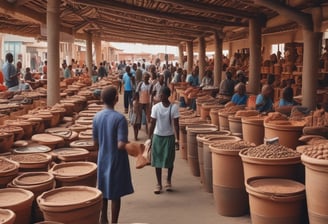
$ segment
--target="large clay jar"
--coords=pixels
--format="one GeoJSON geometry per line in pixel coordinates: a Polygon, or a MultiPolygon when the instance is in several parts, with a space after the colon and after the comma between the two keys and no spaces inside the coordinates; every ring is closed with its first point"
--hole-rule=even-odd
{"type": "Polygon", "coordinates": [[[1,131],[8,133],[13,133],[14,135],[14,141],[17,141],[22,139],[24,135],[24,131],[23,128],[17,126],[13,126],[1,125],[0,127],[1,131]]]}
{"type": "Polygon", "coordinates": [[[98,155],[98,147],[93,140],[94,139],[79,139],[81,140],[77,140],[70,143],[70,147],[74,148],[74,147],[87,149],[89,152],[89,154],[88,161],[92,162],[97,163],[98,155]]]}
{"type": "Polygon", "coordinates": [[[7,120],[6,122],[5,120],[5,125],[17,127],[19,127],[23,128],[24,132],[24,134],[22,138],[25,139],[29,140],[31,137],[33,133],[33,130],[31,122],[18,120],[7,120]]]}
{"type": "Polygon", "coordinates": [[[53,157],[53,159],[59,162],[64,162],[83,161],[87,161],[87,160],[89,157],[89,151],[83,148],[60,148],[53,150],[51,153],[53,157]]]}
{"type": "Polygon", "coordinates": [[[55,177],[56,181],[56,185],[57,187],[68,186],[76,186],[81,185],[85,186],[96,187],[97,175],[97,166],[95,163],[89,162],[69,162],[65,163],[55,164],[49,172],[53,174],[55,177]]]}
{"type": "Polygon", "coordinates": [[[196,138],[197,134],[209,134],[214,132],[217,131],[217,126],[210,124],[200,124],[198,125],[191,125],[186,127],[187,133],[187,144],[188,162],[191,172],[194,176],[200,176],[200,171],[198,155],[197,139],[196,138]]]}
{"type": "Polygon", "coordinates": [[[264,140],[264,117],[256,116],[252,117],[243,117],[242,120],[242,126],[243,140],[248,142],[253,143],[256,145],[260,145],[263,144],[264,140]]]}
{"type": "Polygon", "coordinates": [[[15,224],[30,224],[31,218],[31,207],[33,202],[34,196],[32,192],[30,191],[18,188],[8,188],[4,189],[0,189],[0,207],[4,209],[9,209],[13,211],[16,215],[15,224]]]}
{"type": "Polygon", "coordinates": [[[64,139],[62,137],[56,136],[49,134],[44,133],[42,134],[36,134],[32,136],[32,140],[39,143],[39,144],[48,146],[49,148],[54,149],[57,145],[62,144],[64,143],[64,139]]]}
{"type": "Polygon", "coordinates": [[[308,211],[309,219],[310,223],[319,224],[323,224],[328,222],[328,207],[327,209],[328,191],[327,187],[328,179],[328,159],[317,159],[320,155],[321,151],[325,154],[324,149],[327,148],[325,145],[315,146],[324,150],[312,151],[314,152],[310,155],[302,154],[301,158],[303,163],[305,166],[305,182],[307,202],[308,211]]]}
{"type": "Polygon", "coordinates": [[[231,115],[235,114],[235,112],[228,112],[220,111],[220,109],[218,113],[219,121],[219,130],[229,130],[229,123],[228,116],[231,115]]]}
{"type": "Polygon", "coordinates": [[[0,219],[2,224],[14,224],[15,222],[16,217],[15,213],[11,210],[7,209],[0,209],[0,219]]]}
{"type": "Polygon", "coordinates": [[[8,159],[4,157],[0,157],[0,188],[2,188],[6,187],[8,183],[12,181],[18,174],[19,168],[19,164],[16,162],[8,159]]]}
{"type": "Polygon", "coordinates": [[[220,105],[217,103],[203,103],[201,107],[200,113],[200,117],[205,120],[210,118],[210,111],[212,108],[215,109],[220,109],[224,108],[224,105],[220,105]]]}
{"type": "Polygon", "coordinates": [[[102,193],[98,189],[89,187],[81,186],[73,186],[69,187],[63,187],[51,190],[44,193],[37,198],[37,201],[44,215],[46,221],[54,221],[63,223],[78,224],[85,224],[98,223],[102,206],[102,193]]]}
{"type": "Polygon", "coordinates": [[[74,124],[68,127],[68,129],[69,129],[78,133],[79,133],[88,129],[89,127],[88,125],[84,125],[74,124]]]}
{"type": "Polygon", "coordinates": [[[19,171],[22,172],[31,172],[44,171],[48,171],[49,166],[52,160],[52,159],[51,155],[44,153],[32,153],[30,154],[11,154],[9,157],[10,159],[19,163],[19,171]]]}
{"type": "Polygon", "coordinates": [[[286,146],[295,150],[297,146],[302,144],[299,140],[299,139],[302,135],[304,126],[305,124],[304,122],[294,121],[271,121],[267,123],[264,123],[265,131],[265,138],[268,139],[278,137],[279,139],[279,144],[286,146]]]}
{"type": "Polygon", "coordinates": [[[6,153],[11,151],[11,148],[14,142],[14,134],[12,133],[0,132],[0,153],[6,153]]]}
{"type": "Polygon", "coordinates": [[[213,190],[216,207],[219,214],[225,216],[240,216],[244,215],[248,213],[248,196],[245,188],[242,162],[239,153],[240,149],[251,147],[250,143],[248,143],[241,141],[236,142],[226,142],[222,144],[211,144],[209,147],[212,153],[213,179],[213,190]]]}
{"type": "Polygon", "coordinates": [[[195,118],[186,119],[188,118],[183,119],[179,119],[179,147],[181,155],[181,158],[187,160],[187,133],[186,126],[189,126],[195,124],[205,124],[208,122],[197,117],[193,117],[195,118]]]}
{"type": "Polygon", "coordinates": [[[33,134],[37,134],[42,133],[44,132],[45,128],[44,120],[42,118],[36,117],[30,117],[32,118],[28,118],[27,121],[32,123],[33,133],[33,134]]]}
{"type": "Polygon", "coordinates": [[[211,119],[211,123],[214,125],[218,126],[219,128],[219,124],[218,111],[222,108],[211,108],[210,112],[209,113],[211,119]]]}
{"type": "Polygon", "coordinates": [[[271,178],[255,177],[246,180],[246,189],[249,194],[249,199],[251,218],[253,224],[278,224],[285,223],[302,224],[307,217],[304,217],[305,197],[305,189],[304,185],[295,181],[285,179],[271,178]]]}
{"type": "MultiPolygon", "coordinates": [[[[29,173],[24,173],[16,177],[12,182],[8,184],[8,187],[25,189],[30,191],[33,192],[34,196],[35,199],[44,192],[53,189],[55,186],[55,180],[53,175],[47,172],[27,172],[29,173]]],[[[32,214],[32,223],[33,223],[44,220],[43,215],[38,206],[36,202],[36,200],[33,201],[32,214]]]]}
{"type": "Polygon", "coordinates": [[[59,147],[68,147],[71,142],[77,140],[78,138],[78,133],[69,129],[70,128],[56,127],[54,128],[50,128],[45,130],[45,132],[50,134],[56,136],[60,137],[64,139],[64,141],[62,144],[60,143],[56,146],[59,147]]]}
{"type": "Polygon", "coordinates": [[[92,125],[93,121],[93,117],[79,117],[76,121],[75,119],[75,123],[81,125],[92,125]]]}

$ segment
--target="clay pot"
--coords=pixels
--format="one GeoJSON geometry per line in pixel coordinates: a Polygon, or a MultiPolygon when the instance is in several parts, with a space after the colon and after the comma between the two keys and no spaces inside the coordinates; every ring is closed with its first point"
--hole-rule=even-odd
{"type": "Polygon", "coordinates": [[[328,160],[312,158],[306,155],[302,154],[301,158],[303,163],[305,166],[305,182],[307,203],[309,219],[310,223],[315,223],[320,224],[327,223],[328,218],[327,205],[328,191],[326,187],[322,187],[327,185],[328,181],[327,169],[328,165],[328,160]]]}
{"type": "Polygon", "coordinates": [[[181,158],[187,160],[187,135],[186,126],[189,125],[189,126],[193,124],[204,124],[208,123],[206,121],[199,118],[200,117],[194,117],[196,118],[186,119],[179,119],[179,147],[181,155],[181,158]]]}
{"type": "Polygon", "coordinates": [[[249,194],[249,200],[252,223],[257,224],[269,224],[292,223],[299,224],[304,223],[304,218],[303,214],[305,205],[305,189],[303,184],[290,180],[285,179],[269,178],[258,177],[247,179],[246,189],[249,194]]]}
{"type": "Polygon", "coordinates": [[[65,223],[51,221],[43,221],[35,223],[36,224],[63,224],[65,223]]]}
{"type": "Polygon", "coordinates": [[[12,133],[0,132],[0,153],[6,153],[11,151],[11,147],[13,146],[14,140],[14,134],[12,133]]]}
{"type": "Polygon", "coordinates": [[[52,148],[47,147],[49,146],[42,145],[35,143],[33,143],[27,142],[27,146],[26,144],[25,146],[26,142],[23,142],[23,146],[20,146],[14,149],[13,152],[19,154],[37,153],[46,153],[52,150],[50,149],[52,148]]]}
{"type": "Polygon", "coordinates": [[[60,148],[53,150],[51,153],[54,158],[54,160],[59,160],[59,162],[65,162],[82,161],[86,161],[89,157],[90,152],[87,150],[83,148],[60,148]]]}
{"type": "Polygon", "coordinates": [[[253,117],[244,117],[241,119],[242,123],[242,126],[243,140],[247,142],[254,143],[255,145],[259,145],[263,144],[264,140],[264,117],[255,116],[253,117]]]}
{"type": "Polygon", "coordinates": [[[97,112],[93,110],[84,110],[80,112],[79,111],[79,116],[84,117],[94,117],[97,112]]]}
{"type": "Polygon", "coordinates": [[[51,126],[51,121],[53,117],[54,116],[50,113],[38,113],[34,114],[34,116],[42,119],[44,123],[44,128],[47,129],[45,128],[50,128],[51,126]]]}
{"type": "Polygon", "coordinates": [[[70,147],[74,148],[74,147],[87,149],[90,153],[89,156],[88,161],[92,162],[97,163],[98,155],[98,146],[94,143],[93,139],[79,139],[81,140],[77,140],[70,143],[70,147]]]}
{"type": "Polygon", "coordinates": [[[259,158],[251,157],[246,155],[248,149],[244,149],[239,152],[239,154],[242,159],[243,163],[243,167],[245,180],[249,179],[248,178],[261,176],[262,177],[270,177],[285,178],[294,180],[301,181],[300,177],[301,173],[301,165],[300,156],[276,159],[264,158],[259,158]]]}
{"type": "Polygon", "coordinates": [[[70,130],[71,129],[60,127],[56,127],[54,128],[50,128],[45,130],[45,132],[50,134],[56,136],[63,138],[64,140],[63,144],[58,144],[57,147],[68,147],[71,142],[77,140],[78,138],[78,133],[70,130]]]}
{"type": "Polygon", "coordinates": [[[32,192],[30,191],[18,188],[7,188],[5,189],[0,189],[0,207],[4,209],[9,209],[13,211],[16,215],[15,224],[28,224],[30,223],[31,215],[31,208],[33,201],[34,197],[32,192]]]}
{"type": "Polygon", "coordinates": [[[209,146],[212,143],[223,143],[227,141],[231,142],[240,141],[241,139],[237,137],[233,136],[229,136],[227,135],[231,133],[227,131],[218,131],[218,133],[225,133],[223,134],[215,134],[216,132],[212,134],[199,134],[197,135],[198,147],[198,155],[200,171],[204,188],[207,192],[211,193],[213,192],[212,181],[212,157],[211,152],[209,146]]]}
{"type": "Polygon", "coordinates": [[[220,112],[219,110],[218,114],[219,120],[219,130],[229,130],[229,123],[228,116],[231,115],[235,114],[235,112],[230,113],[226,112],[220,112]]]}
{"type": "Polygon", "coordinates": [[[0,209],[0,219],[2,224],[14,224],[15,222],[16,217],[15,213],[11,210],[7,209],[0,209]]]}
{"type": "Polygon", "coordinates": [[[32,136],[32,140],[39,143],[39,144],[48,146],[49,148],[54,149],[58,144],[62,144],[64,143],[64,139],[62,137],[56,136],[49,134],[36,134],[32,136]]]}
{"type": "Polygon", "coordinates": [[[219,128],[219,124],[218,111],[222,108],[211,108],[209,114],[211,119],[211,123],[214,125],[218,126],[219,128]]]}
{"type": "MultiPolygon", "coordinates": [[[[36,200],[36,198],[44,192],[53,189],[55,186],[55,180],[53,175],[47,172],[27,172],[29,173],[24,173],[15,178],[12,182],[8,184],[8,187],[15,188],[19,188],[31,191],[34,195],[34,197],[36,200]]],[[[43,215],[38,206],[35,200],[34,200],[33,204],[32,213],[32,221],[33,223],[44,220],[43,215]]]]}
{"type": "Polygon", "coordinates": [[[75,124],[84,125],[92,125],[93,121],[93,117],[79,117],[79,119],[75,120],[75,124]]]}
{"type": "Polygon", "coordinates": [[[224,108],[224,105],[220,105],[217,103],[203,103],[201,107],[200,113],[200,117],[205,120],[210,118],[210,110],[213,109],[220,109],[224,108]]]}
{"type": "Polygon", "coordinates": [[[102,209],[102,193],[98,189],[89,187],[81,186],[75,186],[71,187],[63,187],[51,190],[44,193],[36,199],[44,215],[46,221],[53,221],[65,223],[76,224],[86,224],[97,223],[99,222],[101,207],[102,209]]]}
{"type": "Polygon", "coordinates": [[[47,116],[51,117],[50,122],[50,124],[48,124],[47,128],[53,127],[57,126],[60,120],[60,111],[55,111],[57,110],[52,111],[48,110],[40,110],[42,111],[38,111],[38,114],[42,116],[47,116]]]}
{"type": "Polygon", "coordinates": [[[93,137],[92,129],[88,129],[84,131],[81,131],[78,136],[79,139],[92,139],[93,137]]]}
{"type": "Polygon", "coordinates": [[[31,122],[26,121],[14,120],[7,120],[6,122],[5,120],[5,125],[10,126],[19,127],[23,128],[24,132],[23,139],[28,139],[26,140],[30,139],[33,133],[33,130],[31,122]]]}
{"type": "Polygon", "coordinates": [[[52,160],[52,158],[49,154],[43,153],[33,153],[31,154],[13,154],[9,156],[10,159],[19,163],[19,171],[22,172],[30,172],[47,171],[52,160]]]}
{"type": "Polygon", "coordinates": [[[217,131],[217,126],[210,124],[201,124],[197,125],[191,125],[186,127],[187,133],[187,143],[188,163],[190,167],[191,171],[191,173],[195,176],[200,176],[200,171],[198,153],[197,143],[197,139],[196,138],[197,134],[209,134],[214,132],[217,131]]]}
{"type": "Polygon", "coordinates": [[[89,127],[87,125],[83,125],[75,124],[70,126],[67,128],[78,133],[83,132],[81,131],[86,131],[89,127]]]}
{"type": "Polygon", "coordinates": [[[237,135],[242,137],[243,133],[242,132],[242,126],[241,117],[240,117],[233,115],[229,115],[228,117],[229,127],[230,132],[231,130],[232,135],[237,135]]]}
{"type": "Polygon", "coordinates": [[[65,163],[55,164],[49,172],[51,173],[55,176],[56,182],[56,187],[69,186],[76,186],[81,185],[85,186],[96,187],[97,175],[97,166],[95,163],[89,162],[69,162],[65,163]]]}
{"type": "Polygon", "coordinates": [[[19,165],[17,162],[10,160],[4,157],[0,157],[0,188],[2,188],[6,187],[9,182],[10,182],[18,175],[19,165]]]}
{"type": "Polygon", "coordinates": [[[24,131],[23,128],[16,126],[11,126],[4,125],[0,126],[1,131],[8,133],[13,133],[14,135],[14,141],[20,140],[22,139],[24,135],[24,131]]]}
{"type": "Polygon", "coordinates": [[[279,139],[279,144],[280,144],[293,149],[296,149],[297,146],[302,144],[299,140],[299,139],[302,135],[303,130],[305,122],[291,121],[271,121],[268,123],[264,123],[265,133],[265,138],[269,138],[267,139],[278,137],[279,139]]]}
{"type": "Polygon", "coordinates": [[[27,121],[32,123],[32,127],[33,129],[32,133],[35,134],[43,133],[45,129],[45,125],[43,119],[38,117],[34,117],[32,118],[28,118],[27,121]]]}

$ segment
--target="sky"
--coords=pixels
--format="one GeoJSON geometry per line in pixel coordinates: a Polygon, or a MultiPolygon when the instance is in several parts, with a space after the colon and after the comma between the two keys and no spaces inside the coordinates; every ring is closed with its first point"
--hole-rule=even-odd
{"type": "Polygon", "coordinates": [[[125,43],[111,42],[111,45],[116,48],[123,50],[126,53],[150,53],[154,54],[161,53],[173,54],[177,56],[178,54],[178,47],[174,46],[156,45],[148,45],[136,43],[125,43]]]}

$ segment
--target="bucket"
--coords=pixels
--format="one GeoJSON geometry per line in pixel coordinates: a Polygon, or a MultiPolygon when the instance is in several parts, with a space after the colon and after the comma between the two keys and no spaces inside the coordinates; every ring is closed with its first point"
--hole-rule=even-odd
{"type": "Polygon", "coordinates": [[[279,137],[279,144],[286,146],[295,150],[297,146],[302,144],[303,143],[299,141],[299,139],[302,135],[303,134],[304,122],[294,121],[271,121],[268,123],[264,123],[265,131],[265,138],[270,138],[279,137]]]}
{"type": "Polygon", "coordinates": [[[206,120],[210,118],[210,110],[215,108],[220,109],[224,108],[224,105],[219,105],[219,104],[215,102],[213,103],[204,103],[201,105],[200,116],[202,119],[206,120]]]}
{"type": "Polygon", "coordinates": [[[200,176],[200,172],[198,154],[197,140],[196,138],[197,134],[208,134],[217,131],[217,126],[210,124],[201,124],[203,125],[188,126],[186,127],[187,133],[187,145],[188,163],[191,170],[192,175],[199,177],[200,176]]]}
{"type": "Polygon", "coordinates": [[[97,177],[97,166],[95,163],[89,162],[69,162],[67,163],[55,164],[49,172],[53,174],[55,176],[56,182],[56,187],[69,186],[75,186],[80,185],[85,186],[96,187],[97,177]]]}
{"type": "Polygon", "coordinates": [[[10,159],[19,163],[19,171],[22,172],[31,172],[44,171],[48,171],[49,166],[52,160],[52,159],[51,155],[44,153],[32,153],[30,154],[13,154],[9,156],[10,159]]]}
{"type": "Polygon", "coordinates": [[[189,126],[193,124],[204,124],[208,123],[206,121],[199,118],[200,117],[194,117],[196,118],[186,119],[179,119],[179,149],[181,154],[181,158],[187,160],[187,133],[186,126],[189,125],[189,126]]]}
{"type": "Polygon", "coordinates": [[[251,218],[253,224],[301,224],[304,220],[303,214],[305,203],[305,188],[303,184],[291,180],[274,178],[260,177],[247,179],[246,185],[246,189],[249,195],[249,199],[251,218]]]}
{"type": "MultiPolygon", "coordinates": [[[[8,187],[25,189],[30,191],[33,192],[34,196],[35,199],[44,192],[53,189],[55,186],[55,180],[53,175],[47,172],[27,172],[29,173],[24,173],[15,178],[12,182],[8,184],[8,187]]],[[[36,202],[36,200],[33,201],[32,212],[32,222],[44,221],[43,215],[38,206],[36,202]]]]}
{"type": "MultiPolygon", "coordinates": [[[[220,112],[219,110],[218,114],[219,120],[219,130],[229,130],[229,124],[228,117],[230,114],[226,112],[220,112]]],[[[233,112],[232,114],[234,114],[233,112]]]]}
{"type": "Polygon", "coordinates": [[[255,145],[259,145],[263,144],[264,140],[264,117],[255,116],[253,117],[244,117],[241,119],[242,123],[242,126],[243,140],[247,142],[254,143],[255,145]]]}
{"type": "Polygon", "coordinates": [[[230,132],[231,130],[232,135],[237,135],[242,137],[242,126],[241,117],[233,115],[229,115],[228,117],[229,127],[230,132]]]}
{"type": "Polygon", "coordinates": [[[327,183],[328,185],[328,160],[324,159],[318,159],[309,157],[308,155],[302,154],[301,158],[303,163],[305,166],[305,182],[308,212],[309,218],[311,224],[324,224],[328,223],[328,210],[327,206],[328,194],[327,183]]]}
{"type": "Polygon", "coordinates": [[[86,224],[97,223],[99,222],[101,207],[102,209],[102,193],[98,189],[90,187],[82,186],[73,186],[69,187],[63,187],[55,189],[45,192],[37,198],[38,205],[43,213],[46,221],[53,221],[62,223],[79,224],[86,224]]]}
{"type": "Polygon", "coordinates": [[[233,136],[215,135],[207,135],[204,140],[203,143],[203,147],[201,152],[198,153],[202,154],[200,156],[201,159],[199,160],[200,166],[200,170],[204,169],[203,170],[204,175],[203,178],[203,184],[205,191],[211,193],[213,192],[212,179],[212,155],[210,150],[209,145],[213,143],[221,143],[229,141],[229,142],[240,141],[241,139],[237,137],[233,136]]]}
{"type": "Polygon", "coordinates": [[[250,144],[245,142],[240,141],[238,142],[231,142],[220,144],[211,144],[209,147],[212,153],[213,177],[213,187],[214,197],[218,214],[225,216],[229,216],[233,217],[240,216],[244,215],[248,213],[248,196],[245,188],[243,171],[243,167],[241,159],[239,155],[239,151],[244,148],[250,147],[250,144]]]}
{"type": "Polygon", "coordinates": [[[0,188],[5,188],[9,182],[11,182],[18,174],[19,167],[19,163],[16,162],[8,159],[4,157],[0,157],[0,188]]]}
{"type": "Polygon", "coordinates": [[[211,122],[212,124],[218,126],[219,128],[219,124],[218,111],[221,109],[217,108],[211,108],[210,113],[211,122]]]}
{"type": "Polygon", "coordinates": [[[31,219],[31,208],[33,201],[34,197],[32,192],[30,191],[18,188],[8,188],[4,189],[0,189],[0,207],[4,209],[9,209],[13,211],[16,215],[15,224],[29,224],[31,219]]]}
{"type": "Polygon", "coordinates": [[[239,154],[242,159],[243,164],[244,176],[245,180],[252,177],[262,176],[267,177],[274,177],[290,179],[294,180],[301,181],[301,164],[300,155],[296,152],[295,156],[291,157],[274,159],[275,158],[261,158],[248,156],[246,152],[250,149],[244,149],[239,152],[239,154]]]}
{"type": "Polygon", "coordinates": [[[0,209],[0,219],[2,224],[14,224],[15,222],[16,216],[14,212],[8,209],[0,209]]]}

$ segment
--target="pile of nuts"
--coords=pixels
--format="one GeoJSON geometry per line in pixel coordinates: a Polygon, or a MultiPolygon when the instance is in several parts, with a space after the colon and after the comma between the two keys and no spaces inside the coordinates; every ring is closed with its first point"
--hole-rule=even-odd
{"type": "Polygon", "coordinates": [[[312,158],[320,159],[324,160],[328,160],[328,145],[326,144],[319,144],[317,145],[313,145],[311,148],[310,146],[305,149],[303,153],[304,154],[312,158]]]}
{"type": "Polygon", "coordinates": [[[255,146],[254,144],[248,142],[242,141],[237,141],[239,142],[234,142],[218,144],[215,144],[215,147],[226,150],[238,150],[238,151],[243,149],[248,148],[255,146]]]}
{"type": "Polygon", "coordinates": [[[321,127],[328,126],[328,112],[326,112],[322,109],[314,111],[310,116],[305,117],[306,126],[317,127],[321,127]]]}
{"type": "Polygon", "coordinates": [[[292,149],[286,147],[279,144],[263,144],[258,146],[250,148],[249,149],[244,151],[243,153],[248,156],[258,158],[267,158],[274,159],[291,158],[300,157],[300,154],[292,149]]]}
{"type": "Polygon", "coordinates": [[[235,113],[240,110],[244,109],[245,106],[237,105],[232,106],[226,107],[220,110],[219,111],[219,112],[224,113],[235,113]]]}

